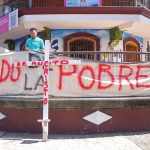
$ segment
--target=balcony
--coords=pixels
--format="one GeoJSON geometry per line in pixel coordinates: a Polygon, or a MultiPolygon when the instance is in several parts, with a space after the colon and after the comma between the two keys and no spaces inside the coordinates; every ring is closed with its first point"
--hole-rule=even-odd
{"type": "MultiPolygon", "coordinates": [[[[67,6],[64,6],[64,0],[43,0],[45,1],[37,0],[5,0],[5,2],[1,3],[0,6],[0,16],[4,15],[18,8],[18,9],[25,8],[43,8],[63,8],[67,6]]],[[[102,3],[100,7],[140,7],[148,9],[150,9],[150,1],[146,0],[102,0],[102,3]]]]}

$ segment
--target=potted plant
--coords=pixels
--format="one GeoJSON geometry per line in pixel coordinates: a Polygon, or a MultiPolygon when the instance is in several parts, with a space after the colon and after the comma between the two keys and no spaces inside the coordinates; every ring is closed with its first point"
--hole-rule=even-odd
{"type": "Polygon", "coordinates": [[[109,45],[113,50],[114,48],[115,47],[119,44],[120,39],[121,40],[122,40],[122,36],[124,31],[120,30],[121,29],[117,26],[118,27],[111,28],[110,31],[110,40],[109,45]]]}
{"type": "Polygon", "coordinates": [[[40,33],[40,39],[41,37],[44,41],[47,40],[51,40],[51,37],[50,28],[46,27],[43,27],[43,29],[40,33]]]}

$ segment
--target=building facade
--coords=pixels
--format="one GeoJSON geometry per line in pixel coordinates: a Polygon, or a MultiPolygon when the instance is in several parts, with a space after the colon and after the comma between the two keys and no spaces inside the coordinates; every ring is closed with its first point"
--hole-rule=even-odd
{"type": "Polygon", "coordinates": [[[7,131],[30,132],[41,132],[41,127],[36,121],[42,117],[42,108],[41,104],[44,84],[42,67],[27,67],[26,64],[22,67],[14,67],[13,62],[30,60],[41,60],[41,54],[31,55],[24,51],[26,41],[29,36],[29,28],[36,27],[40,33],[46,26],[49,31],[51,44],[50,47],[50,52],[55,56],[57,61],[65,59],[81,59],[81,65],[65,66],[61,65],[49,67],[49,78],[50,82],[49,91],[49,115],[50,121],[49,132],[54,133],[76,133],[80,134],[89,133],[117,132],[130,131],[141,131],[150,130],[150,122],[149,118],[150,108],[149,92],[150,84],[150,74],[149,69],[150,53],[150,4],[149,0],[42,0],[0,0],[0,46],[3,51],[0,57],[0,129],[7,131]],[[14,50],[15,52],[4,53],[7,46],[9,50],[14,50]],[[8,47],[13,45],[15,47],[8,47]]]}

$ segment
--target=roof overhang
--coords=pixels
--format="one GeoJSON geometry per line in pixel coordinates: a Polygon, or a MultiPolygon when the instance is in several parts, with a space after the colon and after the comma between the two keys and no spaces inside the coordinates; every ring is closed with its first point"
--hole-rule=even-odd
{"type": "Polygon", "coordinates": [[[34,27],[32,26],[39,28],[37,29],[42,30],[44,26],[46,26],[52,29],[108,29],[113,27],[118,26],[123,30],[125,30],[130,33],[144,38],[150,38],[150,19],[145,16],[136,14],[86,14],[35,14],[31,15],[25,15],[19,18],[19,26],[7,32],[0,35],[0,39],[9,39],[7,38],[15,39],[19,38],[28,34],[29,34],[29,28],[34,27]]]}

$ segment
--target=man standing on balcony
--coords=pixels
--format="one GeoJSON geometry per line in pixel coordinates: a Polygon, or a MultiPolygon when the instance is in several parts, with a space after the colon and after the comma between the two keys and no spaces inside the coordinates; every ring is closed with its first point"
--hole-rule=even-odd
{"type": "Polygon", "coordinates": [[[25,48],[26,51],[32,51],[44,53],[44,42],[41,38],[37,37],[37,29],[35,28],[31,28],[30,31],[31,38],[30,38],[26,41],[25,48]]]}

